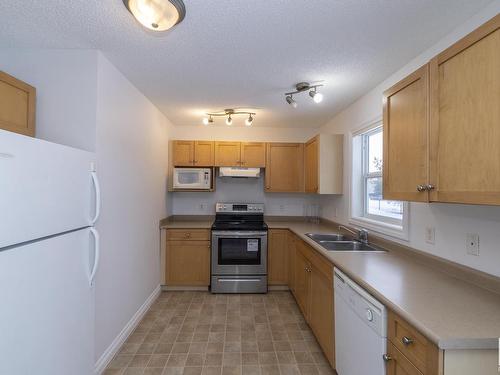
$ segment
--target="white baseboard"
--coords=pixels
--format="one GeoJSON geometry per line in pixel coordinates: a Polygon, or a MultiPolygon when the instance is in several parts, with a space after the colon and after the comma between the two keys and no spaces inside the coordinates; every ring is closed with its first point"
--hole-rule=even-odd
{"type": "Polygon", "coordinates": [[[161,287],[159,284],[126,325],[101,356],[96,363],[94,373],[98,375],[102,374],[115,355],[129,336],[137,326],[145,314],[157,298],[161,292],[161,287]]]}

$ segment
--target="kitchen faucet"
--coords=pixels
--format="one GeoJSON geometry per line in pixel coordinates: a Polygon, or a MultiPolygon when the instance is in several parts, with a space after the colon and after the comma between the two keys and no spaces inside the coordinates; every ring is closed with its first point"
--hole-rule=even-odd
{"type": "Polygon", "coordinates": [[[339,225],[338,229],[340,230],[344,230],[356,236],[359,241],[365,244],[369,243],[368,242],[368,231],[364,229],[359,229],[361,230],[356,231],[347,227],[343,225],[339,225]]]}

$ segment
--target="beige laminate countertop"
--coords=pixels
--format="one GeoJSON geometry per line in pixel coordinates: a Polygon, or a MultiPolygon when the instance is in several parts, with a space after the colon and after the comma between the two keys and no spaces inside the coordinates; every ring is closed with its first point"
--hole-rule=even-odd
{"type": "MultiPolygon", "coordinates": [[[[389,308],[410,322],[441,349],[497,349],[500,335],[500,295],[461,280],[426,266],[407,256],[391,251],[384,253],[374,253],[332,252],[326,250],[307,237],[305,233],[331,233],[337,231],[331,225],[306,223],[297,221],[266,221],[270,229],[289,229],[334,264],[338,268],[389,308]]],[[[161,221],[160,228],[210,228],[213,220],[208,218],[204,220],[161,221]]]]}

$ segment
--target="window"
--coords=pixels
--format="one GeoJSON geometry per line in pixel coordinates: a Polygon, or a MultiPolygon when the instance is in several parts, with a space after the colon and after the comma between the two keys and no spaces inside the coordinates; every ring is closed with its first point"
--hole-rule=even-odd
{"type": "Polygon", "coordinates": [[[354,224],[372,229],[376,231],[401,238],[407,238],[407,230],[406,225],[407,219],[407,206],[406,202],[384,200],[382,195],[383,139],[382,125],[378,122],[367,130],[355,134],[352,139],[353,163],[352,173],[351,220],[354,224]]]}

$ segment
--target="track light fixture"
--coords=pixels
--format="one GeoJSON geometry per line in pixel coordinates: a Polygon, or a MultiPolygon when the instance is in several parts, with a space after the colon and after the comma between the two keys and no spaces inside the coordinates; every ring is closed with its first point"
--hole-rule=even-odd
{"type": "Polygon", "coordinates": [[[251,126],[253,122],[253,118],[252,114],[249,114],[249,116],[245,121],[245,125],[247,126],[251,126]]]}
{"type": "Polygon", "coordinates": [[[309,91],[309,96],[313,99],[315,103],[320,103],[323,99],[323,94],[317,92],[317,88],[323,86],[323,84],[311,85],[307,82],[300,82],[295,85],[296,91],[285,93],[285,98],[287,103],[291,105],[293,108],[297,108],[297,102],[293,99],[293,95],[297,94],[302,92],[309,91]]]}
{"type": "Polygon", "coordinates": [[[291,105],[294,108],[298,107],[297,106],[297,102],[294,100],[292,95],[287,95],[286,98],[287,103],[291,105]]]}
{"type": "Polygon", "coordinates": [[[204,117],[202,121],[204,125],[208,125],[214,122],[213,117],[226,117],[226,123],[229,127],[234,122],[232,116],[237,115],[248,115],[248,117],[245,121],[245,126],[250,126],[253,124],[254,116],[257,114],[253,112],[239,110],[235,109],[225,109],[224,111],[207,113],[205,114],[209,117],[204,117]]]}
{"type": "Polygon", "coordinates": [[[203,118],[203,124],[206,125],[210,125],[208,124],[213,123],[213,119],[211,115],[210,114],[208,118],[206,117],[203,118]]]}

